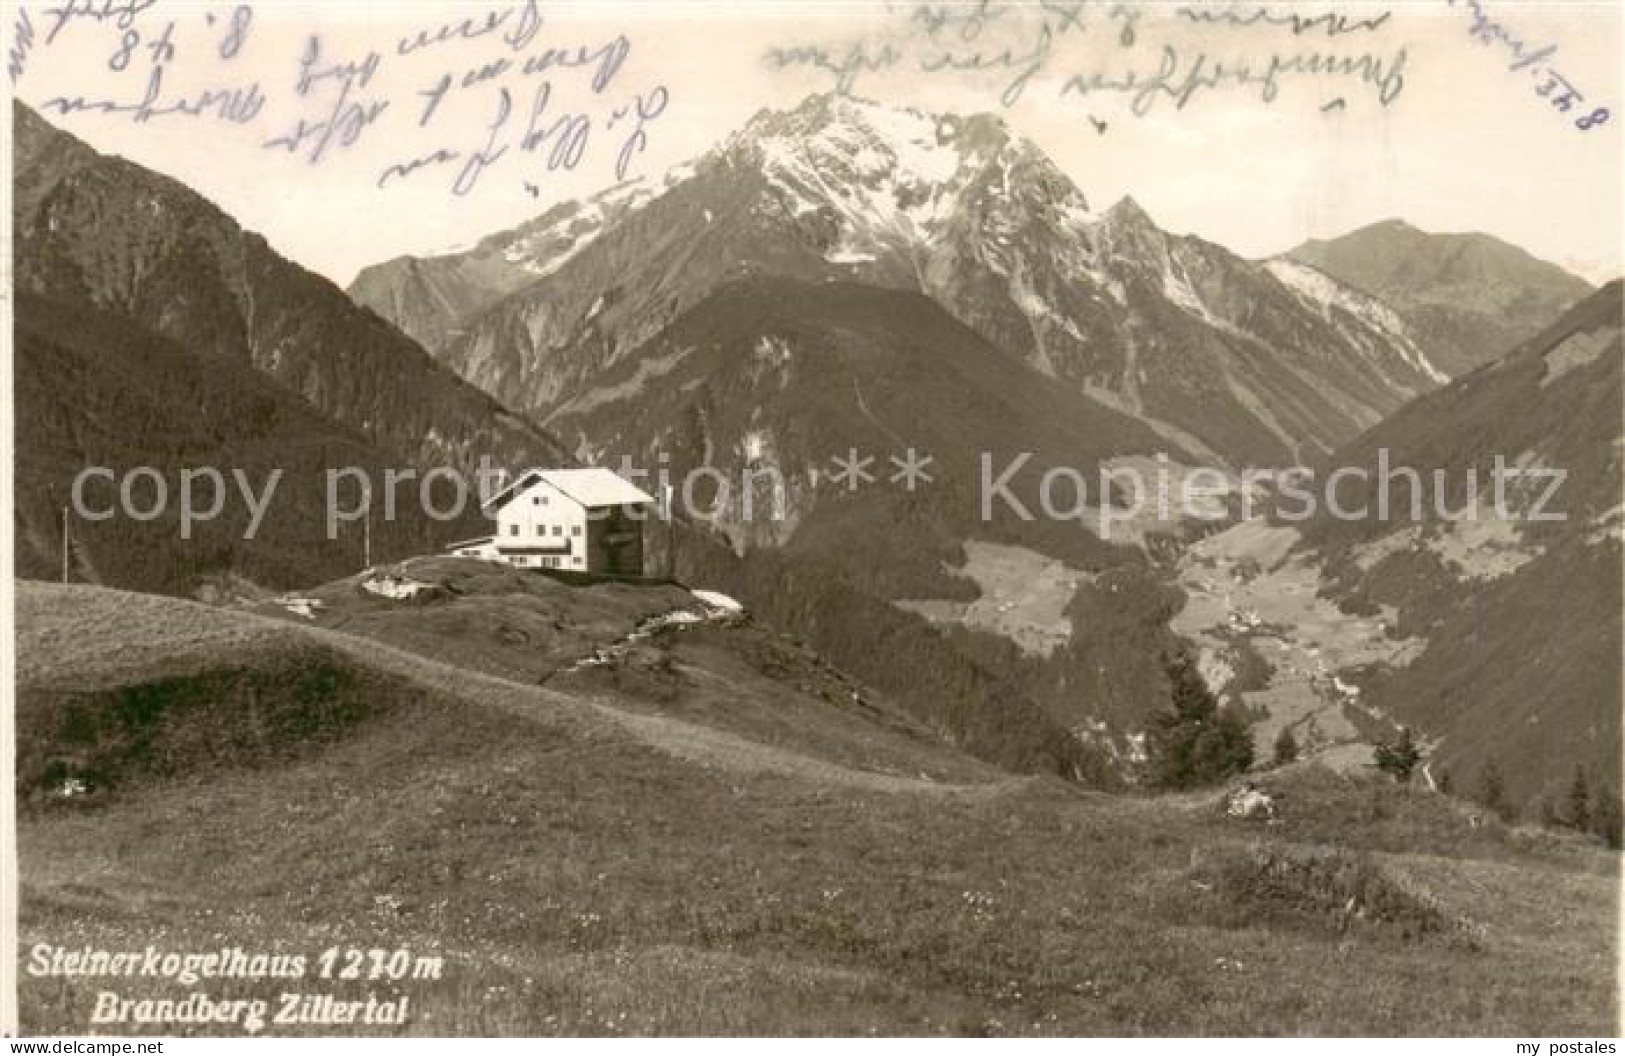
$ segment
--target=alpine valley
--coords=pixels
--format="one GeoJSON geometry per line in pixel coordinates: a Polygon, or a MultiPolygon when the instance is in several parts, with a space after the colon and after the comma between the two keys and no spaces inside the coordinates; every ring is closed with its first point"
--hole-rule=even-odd
{"type": "MultiPolygon", "coordinates": [[[[95,150],[16,103],[14,125],[17,712],[23,942],[129,949],[160,937],[180,948],[325,949],[339,934],[443,957],[449,982],[424,990],[412,1028],[427,1033],[677,1034],[1478,1033],[1591,1036],[1614,1030],[1618,826],[1625,459],[1620,282],[1597,288],[1486,235],[1429,234],[1394,220],[1262,260],[1163,227],[1130,197],[1107,205],[996,116],[930,114],[825,94],[752,118],[702,157],[474,238],[467,251],[378,262],[343,289],[294,263],[176,179],[95,150]],[[331,468],[473,471],[481,466],[621,468],[680,512],[642,526],[646,576],[625,579],[448,556],[452,543],[491,528],[477,510],[444,524],[405,500],[395,516],[329,530],[322,481],[331,468]],[[77,520],[63,510],[82,467],[149,468],[167,481],[202,465],[289,477],[262,521],[238,505],[189,534],[172,518],[77,520]],[[1448,486],[1403,520],[1301,515],[1266,474],[1393,465],[1448,486]],[[1158,739],[1194,700],[1199,748],[1242,755],[1227,787],[1157,784],[1158,739]],[[1497,507],[1466,486],[1504,463],[1525,474],[1497,507]],[[1419,753],[1397,782],[1372,761],[1401,742],[1419,753]],[[1149,479],[1183,496],[1172,508],[1136,486],[1149,479]]],[[[24,1026],[62,1034],[88,1023],[90,990],[24,979],[24,1026]]],[[[1341,490],[1341,506],[1407,505],[1418,486],[1379,496],[1375,480],[1341,490]]]]}
{"type": "MultiPolygon", "coordinates": [[[[1511,352],[1592,292],[1586,283],[1487,236],[1430,235],[1394,221],[1260,262],[1161,228],[1130,198],[1100,209],[1037,148],[991,116],[936,116],[824,94],[788,112],[763,111],[714,150],[658,180],[628,183],[485,238],[468,253],[390,261],[361,271],[350,293],[423,342],[439,360],[500,401],[540,421],[584,460],[668,470],[677,480],[702,468],[730,481],[782,480],[774,496],[740,486],[711,522],[727,545],[679,549],[670,568],[723,580],[782,625],[905,698],[966,697],[939,679],[976,669],[1033,699],[1076,740],[1106,752],[1106,769],[1134,754],[1129,739],[1167,690],[1157,659],[1179,638],[1202,645],[1210,682],[1254,713],[1261,755],[1284,723],[1332,757],[1368,762],[1367,744],[1403,721],[1448,745],[1439,754],[1470,774],[1498,755],[1550,760],[1512,779],[1521,797],[1555,791],[1577,756],[1607,774],[1617,772],[1617,684],[1513,689],[1490,662],[1474,664],[1488,692],[1544,714],[1583,713],[1583,722],[1485,723],[1428,674],[1459,634],[1440,627],[1435,648],[1404,604],[1369,619],[1340,611],[1401,602],[1357,585],[1324,528],[1276,533],[1266,553],[1302,566],[1306,592],[1335,618],[1282,611],[1306,638],[1280,649],[1347,660],[1295,678],[1245,626],[1256,605],[1241,596],[1212,608],[1179,600],[1209,588],[1190,564],[1219,553],[1232,535],[1187,552],[1214,524],[1141,521],[1101,528],[981,508],[989,479],[1027,454],[1012,485],[1020,506],[1035,511],[1046,471],[1166,466],[1177,483],[1201,466],[1228,476],[1210,497],[1217,511],[1235,511],[1244,468],[1335,464],[1374,452],[1392,427],[1477,382],[1449,378],[1511,352]],[[849,489],[831,475],[852,451],[901,456],[911,448],[932,453],[930,487],[849,489]],[[1391,646],[1348,649],[1381,622],[1391,646]]],[[[1576,376],[1523,431],[1561,428],[1587,437],[1588,494],[1598,502],[1618,484],[1618,416],[1598,388],[1576,376]]],[[[1478,444],[1484,465],[1506,439],[1486,420],[1404,452],[1426,474],[1462,444],[1478,444]]],[[[1470,608],[1497,579],[1432,551],[1455,606],[1470,608]]],[[[1570,530],[1582,561],[1618,561],[1618,533],[1578,520],[1570,530]]],[[[1590,580],[1598,614],[1618,607],[1605,574],[1590,580]]],[[[1520,529],[1502,525],[1483,546],[1522,546],[1520,529]]],[[[967,739],[977,753],[1004,759],[1004,744],[967,739]]],[[[1618,359],[1604,331],[1599,362],[1618,359]]],[[[1530,435],[1508,459],[1543,446],[1530,435]]],[[[1618,627],[1593,623],[1598,643],[1618,627]]],[[[1506,628],[1531,626],[1508,611],[1506,628]]]]}

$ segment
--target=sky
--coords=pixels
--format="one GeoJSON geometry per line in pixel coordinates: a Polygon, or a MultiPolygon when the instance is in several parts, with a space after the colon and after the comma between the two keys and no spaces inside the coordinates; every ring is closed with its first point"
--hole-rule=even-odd
{"type": "Polygon", "coordinates": [[[1622,272],[1623,195],[1620,4],[1420,0],[1384,5],[1196,3],[1200,23],[1171,2],[1132,7],[1094,0],[1036,3],[728,2],[544,4],[535,0],[241,5],[187,0],[112,0],[104,15],[58,19],[63,0],[24,5],[31,41],[10,14],[6,44],[17,96],[98,150],[121,155],[186,182],[291,258],[343,285],[367,263],[458,248],[626,177],[653,178],[720,143],[759,110],[792,108],[809,94],[838,87],[831,67],[858,53],[880,67],[844,85],[861,98],[933,112],[994,112],[1046,151],[1100,209],[1129,194],[1165,229],[1199,235],[1256,258],[1396,216],[1429,231],[1486,231],[1598,282],[1622,272]],[[1169,93],[1151,93],[1149,112],[1135,114],[1130,92],[1064,93],[1071,78],[1182,82],[1198,62],[1259,73],[1274,59],[1291,67],[1333,58],[1382,75],[1282,74],[1268,103],[1261,84],[1229,81],[1194,91],[1181,109],[1169,93]],[[239,92],[231,120],[217,101],[202,116],[157,112],[229,89],[239,92]],[[1286,14],[1343,16],[1345,23],[1286,24],[1286,14]],[[1602,107],[1621,111],[1581,128],[1602,107]],[[135,109],[155,84],[148,114],[135,109]],[[1015,71],[1032,71],[1017,95],[1015,71]]]}

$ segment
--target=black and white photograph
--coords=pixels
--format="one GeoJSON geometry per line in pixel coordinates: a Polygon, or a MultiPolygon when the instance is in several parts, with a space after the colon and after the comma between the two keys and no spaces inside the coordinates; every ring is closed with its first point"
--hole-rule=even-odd
{"type": "Polygon", "coordinates": [[[10,1053],[157,1053],[275,1038],[272,1052],[355,1038],[390,1050],[418,1039],[941,1038],[1086,1038],[1132,1053],[1152,1038],[1458,1039],[1443,1051],[1555,1056],[1619,1054],[1625,542],[1625,4],[1560,0],[558,0],[31,0],[5,3],[0,420],[0,694],[0,1026],[10,1053]]]}

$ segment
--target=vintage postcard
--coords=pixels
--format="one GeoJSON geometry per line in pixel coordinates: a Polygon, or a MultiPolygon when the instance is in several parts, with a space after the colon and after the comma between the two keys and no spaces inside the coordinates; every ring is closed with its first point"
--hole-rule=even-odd
{"type": "Polygon", "coordinates": [[[3,1026],[12,1037],[153,1039],[699,1036],[1351,1036],[1524,1038],[1516,1053],[1612,1053],[1618,1028],[1625,403],[1622,393],[1622,6],[1614,2],[1091,0],[553,2],[549,0],[42,0],[4,5],[4,636],[3,1026]]]}

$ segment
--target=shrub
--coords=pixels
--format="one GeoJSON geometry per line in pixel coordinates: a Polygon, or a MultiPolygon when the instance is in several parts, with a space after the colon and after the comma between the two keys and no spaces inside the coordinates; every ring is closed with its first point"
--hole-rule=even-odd
{"type": "Polygon", "coordinates": [[[1596,794],[1592,803],[1591,830],[1603,840],[1608,847],[1617,850],[1622,848],[1622,817],[1621,801],[1619,791],[1604,785],[1596,794]]]}
{"type": "Polygon", "coordinates": [[[1439,939],[1471,946],[1474,941],[1470,922],[1448,915],[1431,896],[1396,880],[1367,853],[1337,849],[1257,845],[1247,849],[1226,849],[1199,869],[1203,882],[1206,922],[1223,927],[1249,927],[1263,920],[1338,935],[1360,932],[1409,940],[1439,939]]]}
{"type": "Polygon", "coordinates": [[[1484,806],[1506,822],[1511,822],[1516,815],[1507,791],[1504,778],[1496,761],[1492,759],[1485,763],[1480,778],[1476,799],[1484,806]]]}
{"type": "Polygon", "coordinates": [[[1593,821],[1592,798],[1586,771],[1583,765],[1576,768],[1568,795],[1566,822],[1569,826],[1581,831],[1590,831],[1593,821]]]}
{"type": "Polygon", "coordinates": [[[1164,661],[1171,688],[1171,708],[1153,716],[1146,740],[1153,784],[1166,788],[1188,788],[1216,782],[1246,770],[1253,761],[1253,743],[1244,718],[1231,709],[1221,709],[1188,654],[1179,653],[1164,661]]]}

